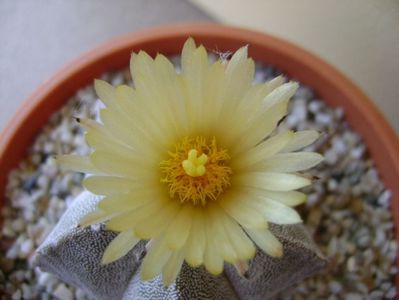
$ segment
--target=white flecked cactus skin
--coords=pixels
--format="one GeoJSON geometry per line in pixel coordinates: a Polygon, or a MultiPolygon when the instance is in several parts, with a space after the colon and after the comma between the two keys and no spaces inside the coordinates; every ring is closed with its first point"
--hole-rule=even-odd
{"type": "Polygon", "coordinates": [[[327,261],[316,247],[302,225],[271,226],[271,230],[283,244],[285,255],[281,258],[272,258],[259,250],[251,263],[248,270],[244,276],[240,276],[234,267],[226,264],[224,273],[216,277],[208,273],[202,267],[194,269],[185,264],[175,282],[167,288],[163,286],[162,280],[159,276],[150,281],[144,282],[140,280],[140,263],[145,254],[145,242],[141,242],[132,249],[127,255],[115,262],[107,265],[101,265],[101,257],[108,243],[117,235],[113,232],[105,230],[104,225],[85,228],[78,227],[79,221],[84,215],[93,210],[100,198],[85,191],[79,196],[65,213],[56,227],[36,252],[35,262],[43,270],[53,273],[65,282],[81,288],[93,299],[157,299],[161,300],[194,299],[244,299],[257,300],[270,298],[278,292],[307,277],[324,269],[327,265],[327,261]]]}

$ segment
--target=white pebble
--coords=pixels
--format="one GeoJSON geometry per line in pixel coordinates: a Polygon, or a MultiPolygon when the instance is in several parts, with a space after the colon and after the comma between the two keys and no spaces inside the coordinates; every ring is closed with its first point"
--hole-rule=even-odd
{"type": "Polygon", "coordinates": [[[331,281],[329,284],[330,291],[334,294],[337,294],[341,293],[342,289],[342,286],[339,282],[335,281],[331,281]]]}
{"type": "Polygon", "coordinates": [[[327,164],[332,165],[336,164],[338,160],[338,156],[336,152],[332,150],[327,150],[324,155],[325,161],[327,164]]]}
{"type": "Polygon", "coordinates": [[[347,295],[346,293],[345,299],[348,300],[362,300],[364,299],[362,295],[361,294],[353,293],[348,293],[347,295]]]}
{"type": "Polygon", "coordinates": [[[378,198],[378,204],[379,204],[384,207],[388,207],[390,205],[391,193],[389,190],[385,190],[378,198]]]}
{"type": "Polygon", "coordinates": [[[15,300],[21,300],[22,298],[22,294],[21,290],[17,289],[19,290],[15,291],[12,295],[12,298],[10,299],[15,300]]]}
{"type": "Polygon", "coordinates": [[[64,284],[59,284],[54,291],[52,295],[59,300],[73,300],[73,295],[72,291],[67,288],[64,284]]]}
{"type": "Polygon", "coordinates": [[[353,159],[360,159],[363,155],[365,151],[365,150],[364,146],[359,146],[357,147],[352,149],[350,153],[353,159]]]}
{"type": "Polygon", "coordinates": [[[322,102],[318,101],[311,101],[309,104],[309,111],[313,112],[311,113],[316,113],[320,110],[322,106],[322,102]]]}
{"type": "Polygon", "coordinates": [[[355,272],[357,270],[357,266],[355,257],[351,256],[353,257],[350,257],[347,261],[347,270],[350,272],[355,272]]]}
{"type": "Polygon", "coordinates": [[[23,220],[21,219],[15,219],[12,223],[12,227],[14,231],[19,232],[20,232],[25,228],[25,224],[23,220]]]}
{"type": "Polygon", "coordinates": [[[28,239],[21,244],[21,245],[19,253],[19,257],[21,258],[25,258],[29,256],[32,253],[33,249],[33,244],[32,240],[28,239]]]}
{"type": "Polygon", "coordinates": [[[23,284],[22,285],[22,289],[23,299],[32,299],[35,295],[34,288],[30,286],[25,283],[23,284]]]}
{"type": "Polygon", "coordinates": [[[47,285],[50,281],[53,276],[49,273],[45,272],[42,272],[39,276],[38,281],[39,285],[43,286],[47,286],[47,285]]]}
{"type": "Polygon", "coordinates": [[[372,291],[369,295],[369,299],[372,300],[378,300],[383,299],[384,293],[385,292],[378,290],[374,290],[376,291],[372,291]]]}
{"type": "Polygon", "coordinates": [[[315,118],[316,122],[323,125],[329,125],[332,121],[332,116],[326,113],[318,113],[315,118]]]}
{"type": "Polygon", "coordinates": [[[388,299],[394,299],[396,295],[396,289],[395,287],[391,287],[387,292],[385,296],[388,299]]]}

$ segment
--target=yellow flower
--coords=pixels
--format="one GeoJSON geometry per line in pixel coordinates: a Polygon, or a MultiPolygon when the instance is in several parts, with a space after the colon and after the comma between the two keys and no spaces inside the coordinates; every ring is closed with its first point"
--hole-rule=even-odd
{"type": "Polygon", "coordinates": [[[187,39],[182,52],[182,73],[176,73],[175,68],[165,56],[158,54],[154,60],[144,52],[132,55],[131,68],[135,89],[124,85],[115,88],[103,81],[95,81],[96,92],[107,107],[100,112],[101,124],[87,119],[79,121],[87,129],[86,140],[94,151],[87,157],[70,155],[59,157],[59,161],[71,169],[92,174],[84,180],[84,186],[95,194],[104,196],[96,210],[81,221],[83,226],[106,221],[106,228],[120,233],[104,251],[102,263],[110,263],[122,257],[141,240],[149,240],[147,253],[142,263],[141,276],[144,281],[161,274],[166,285],[174,281],[184,261],[194,268],[203,264],[209,272],[216,275],[223,271],[224,262],[239,265],[255,256],[255,245],[271,256],[280,257],[283,253],[282,245],[268,229],[268,222],[279,224],[301,223],[300,217],[292,207],[304,202],[307,196],[295,190],[310,185],[310,180],[296,172],[315,166],[323,159],[318,153],[296,151],[314,142],[318,135],[315,131],[273,133],[279,121],[286,114],[289,98],[295,94],[298,84],[293,82],[284,83],[284,78],[279,77],[262,84],[253,84],[254,62],[247,55],[247,47],[240,48],[229,61],[209,62],[207,52],[203,46],[196,47],[193,39],[187,39]]]}

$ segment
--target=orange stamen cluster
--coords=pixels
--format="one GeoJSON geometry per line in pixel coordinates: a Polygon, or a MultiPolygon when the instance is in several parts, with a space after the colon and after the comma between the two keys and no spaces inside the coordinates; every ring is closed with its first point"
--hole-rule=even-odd
{"type": "Polygon", "coordinates": [[[182,203],[190,201],[195,205],[200,204],[204,206],[210,200],[216,200],[221,193],[230,185],[230,176],[233,172],[227,163],[230,158],[225,149],[218,149],[215,137],[209,140],[201,136],[194,138],[184,138],[181,143],[176,144],[174,152],[169,152],[170,158],[161,162],[161,170],[164,176],[161,181],[168,185],[171,198],[177,198],[182,203]]]}

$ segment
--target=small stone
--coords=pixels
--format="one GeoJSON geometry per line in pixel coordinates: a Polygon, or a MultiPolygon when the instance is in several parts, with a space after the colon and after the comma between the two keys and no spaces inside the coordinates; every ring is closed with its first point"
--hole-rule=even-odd
{"type": "Polygon", "coordinates": [[[25,228],[25,224],[22,219],[15,219],[12,223],[12,227],[15,232],[20,232],[25,228]]]}
{"type": "Polygon", "coordinates": [[[342,284],[338,283],[340,282],[335,281],[331,281],[329,284],[329,288],[331,292],[331,293],[336,294],[340,294],[342,290],[342,284]]]}
{"type": "Polygon", "coordinates": [[[19,257],[21,258],[25,258],[29,256],[33,251],[33,244],[32,240],[28,239],[29,240],[25,240],[21,245],[19,253],[19,257]]]}
{"type": "Polygon", "coordinates": [[[5,257],[0,257],[0,269],[4,271],[5,273],[9,273],[14,267],[14,261],[13,259],[9,259],[5,257]]]}
{"type": "Polygon", "coordinates": [[[347,270],[350,272],[355,272],[357,270],[357,266],[355,257],[351,256],[353,257],[350,257],[347,261],[347,270]]]}
{"type": "Polygon", "coordinates": [[[22,298],[22,291],[18,289],[18,290],[15,291],[12,295],[12,300],[21,300],[22,298]]]}
{"type": "Polygon", "coordinates": [[[315,119],[317,123],[325,125],[329,125],[332,121],[332,119],[331,115],[330,115],[326,113],[319,113],[317,114],[315,119]]]}
{"type": "Polygon", "coordinates": [[[395,287],[391,287],[387,292],[385,295],[386,298],[389,299],[394,299],[396,295],[396,289],[395,287]]]}
{"type": "Polygon", "coordinates": [[[53,276],[49,273],[45,272],[41,272],[41,274],[39,276],[38,280],[38,284],[42,286],[47,286],[47,285],[51,280],[51,279],[53,276]]]}
{"type": "Polygon", "coordinates": [[[377,203],[378,201],[378,204],[384,207],[388,207],[390,205],[391,193],[389,190],[385,190],[378,198],[377,203]]]}
{"type": "Polygon", "coordinates": [[[24,283],[23,285],[22,283],[22,291],[23,299],[32,299],[35,295],[34,289],[30,286],[28,284],[24,283]]]}
{"type": "Polygon", "coordinates": [[[74,295],[73,294],[64,284],[59,284],[56,288],[52,294],[56,299],[61,300],[73,300],[74,295]]]}
{"type": "Polygon", "coordinates": [[[321,110],[322,106],[321,102],[319,101],[311,101],[309,104],[308,109],[309,107],[309,111],[315,114],[321,110]]]}
{"type": "Polygon", "coordinates": [[[380,300],[384,298],[384,292],[379,290],[374,290],[376,291],[372,291],[369,295],[369,299],[372,300],[380,300]]]}
{"type": "Polygon", "coordinates": [[[345,297],[346,300],[362,300],[364,299],[362,295],[361,294],[353,293],[347,293],[345,297]]]}

